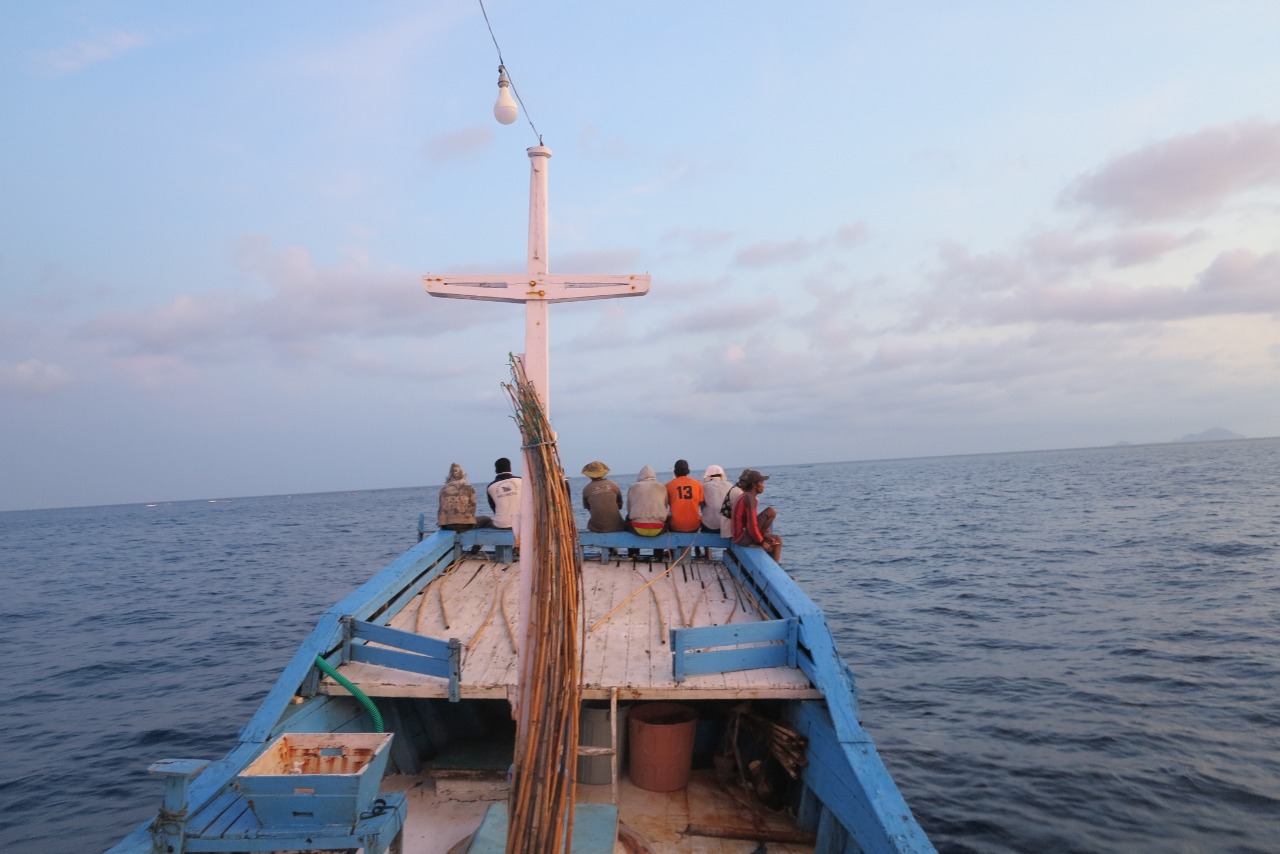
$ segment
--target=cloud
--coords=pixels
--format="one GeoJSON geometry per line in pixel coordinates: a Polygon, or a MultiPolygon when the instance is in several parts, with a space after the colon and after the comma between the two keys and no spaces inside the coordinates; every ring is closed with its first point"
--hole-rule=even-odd
{"type": "MultiPolygon", "coordinates": [[[[1249,249],[1247,232],[1234,247],[1214,237],[1220,224],[1209,219],[1204,227],[1185,229],[1125,227],[1099,235],[1084,227],[1043,229],[1023,238],[1004,251],[974,252],[952,242],[939,247],[936,267],[925,274],[933,286],[895,328],[900,332],[980,330],[1003,326],[1041,329],[1050,324],[1158,324],[1231,315],[1268,315],[1280,312],[1280,252],[1249,249]]],[[[1236,195],[1280,181],[1280,124],[1241,122],[1169,139],[1122,156],[1073,181],[1060,199],[1120,214],[1124,217],[1155,219],[1212,210],[1236,195]]]]}
{"type": "Polygon", "coordinates": [[[1105,263],[1114,268],[1123,268],[1153,262],[1170,252],[1196,243],[1208,237],[1203,228],[1183,233],[1149,230],[1124,231],[1101,238],[1087,238],[1071,231],[1053,230],[1037,233],[1026,240],[1026,253],[1031,263],[1042,269],[1065,270],[1088,267],[1098,263],[1105,263]]]}
{"type": "Polygon", "coordinates": [[[765,297],[747,302],[720,300],[714,308],[699,312],[692,312],[674,318],[667,328],[674,332],[686,333],[706,333],[725,332],[738,336],[745,336],[747,332],[762,324],[776,322],[782,308],[773,297],[765,297]]]}
{"type": "Polygon", "coordinates": [[[785,351],[772,342],[756,341],[750,344],[734,343],[717,345],[708,351],[703,361],[703,369],[696,374],[696,390],[713,395],[748,394],[754,404],[771,399],[770,393],[791,382],[799,375],[788,367],[796,364],[798,357],[785,351]]]}
{"type": "Polygon", "coordinates": [[[585,252],[570,252],[552,257],[555,273],[586,275],[620,275],[638,273],[641,262],[640,253],[633,250],[601,250],[585,252]]]}
{"type": "Polygon", "coordinates": [[[266,350],[286,359],[309,358],[339,343],[361,336],[367,340],[445,335],[488,322],[493,316],[473,302],[465,312],[453,300],[428,299],[414,274],[374,270],[363,256],[354,254],[333,267],[318,267],[306,251],[295,247],[277,249],[261,237],[242,238],[232,252],[241,269],[259,277],[268,284],[265,294],[223,290],[180,295],[163,304],[140,310],[111,312],[86,322],[81,331],[86,338],[108,343],[118,357],[171,356],[189,359],[243,360],[266,350]]]}
{"type": "Polygon", "coordinates": [[[1204,300],[1223,308],[1234,306],[1245,312],[1255,311],[1280,310],[1280,251],[1260,255],[1244,248],[1220,253],[1210,265],[1199,275],[1197,291],[1204,300]]]}
{"type": "Polygon", "coordinates": [[[662,245],[668,247],[671,256],[698,255],[726,246],[733,239],[733,232],[721,229],[705,228],[674,228],[664,233],[661,238],[662,245]]]}
{"type": "Polygon", "coordinates": [[[866,241],[869,230],[867,224],[862,221],[852,224],[841,225],[829,238],[830,242],[841,248],[852,248],[866,241]]]}
{"type": "Polygon", "coordinates": [[[488,148],[494,140],[494,130],[486,124],[475,124],[457,131],[434,135],[423,144],[423,152],[429,161],[452,161],[462,159],[470,155],[488,148]]]}
{"type": "Polygon", "coordinates": [[[874,287],[872,283],[838,284],[833,276],[805,282],[804,289],[812,298],[813,302],[809,311],[799,315],[793,325],[803,332],[809,348],[820,350],[834,358],[847,358],[868,335],[865,325],[857,319],[858,295],[860,289],[874,287]]]}
{"type": "Polygon", "coordinates": [[[794,263],[806,260],[817,251],[818,242],[803,238],[798,238],[785,242],[760,242],[739,251],[735,257],[734,264],[740,267],[755,267],[774,266],[787,263],[794,263]]]}
{"type": "Polygon", "coordinates": [[[579,143],[583,153],[615,160],[631,160],[635,158],[639,150],[624,136],[612,134],[607,137],[603,135],[599,126],[591,123],[584,125],[579,135],[579,143]]]}
{"type": "Polygon", "coordinates": [[[150,43],[148,38],[136,32],[116,31],[33,55],[33,59],[37,69],[46,74],[61,76],[77,73],[93,65],[120,57],[145,47],[150,43]]]}
{"type": "Polygon", "coordinates": [[[1156,220],[1209,213],[1221,207],[1231,196],[1280,182],[1280,124],[1253,120],[1209,128],[1164,140],[1117,157],[1095,171],[1082,174],[1067,187],[1060,200],[1063,206],[1081,205],[1132,220],[1156,220]]]}
{"type": "Polygon", "coordinates": [[[75,380],[68,371],[60,366],[35,359],[28,359],[20,362],[0,363],[0,393],[31,397],[50,395],[72,384],[75,380]]]}
{"type": "Polygon", "coordinates": [[[851,248],[865,241],[869,230],[865,222],[839,226],[833,233],[814,239],[802,237],[787,241],[762,241],[740,250],[735,256],[733,264],[740,267],[763,267],[798,263],[807,260],[821,252],[832,248],[841,249],[851,248]]]}
{"type": "Polygon", "coordinates": [[[1259,255],[1248,249],[1223,250],[1191,283],[1133,286],[1114,281],[1096,280],[1080,285],[1064,279],[1038,275],[1031,265],[1019,259],[999,254],[973,256],[953,245],[940,252],[941,267],[934,275],[937,287],[907,328],[918,330],[932,326],[971,323],[990,325],[1062,322],[1082,324],[1163,321],[1231,314],[1268,314],[1280,312],[1280,251],[1259,255]]]}

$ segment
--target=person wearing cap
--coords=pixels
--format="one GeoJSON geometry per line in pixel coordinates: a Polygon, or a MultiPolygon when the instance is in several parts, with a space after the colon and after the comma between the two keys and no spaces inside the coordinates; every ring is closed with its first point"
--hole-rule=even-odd
{"type": "Polygon", "coordinates": [[[745,469],[739,479],[738,485],[742,490],[742,495],[733,507],[733,540],[736,545],[761,548],[770,554],[775,562],[780,562],[782,539],[772,533],[771,528],[777,513],[771,506],[759,511],[758,497],[764,490],[764,482],[769,477],[755,470],[745,469]]]}
{"type": "Polygon", "coordinates": [[[726,495],[733,486],[726,479],[723,468],[718,465],[710,465],[706,470],[702,483],[704,501],[701,517],[701,531],[706,533],[721,534],[721,521],[725,518],[721,514],[721,509],[726,495]]]}
{"type": "Polygon", "coordinates": [[[597,533],[620,532],[625,531],[625,524],[620,511],[624,505],[620,486],[606,478],[610,471],[609,467],[599,460],[586,464],[582,470],[582,474],[592,479],[584,488],[582,495],[583,507],[591,513],[587,527],[588,531],[597,533]]]}
{"type": "Polygon", "coordinates": [[[689,476],[690,469],[687,460],[679,459],[673,465],[674,478],[665,484],[670,512],[669,524],[672,531],[681,532],[697,532],[701,523],[701,515],[704,499],[702,484],[689,476]]]}

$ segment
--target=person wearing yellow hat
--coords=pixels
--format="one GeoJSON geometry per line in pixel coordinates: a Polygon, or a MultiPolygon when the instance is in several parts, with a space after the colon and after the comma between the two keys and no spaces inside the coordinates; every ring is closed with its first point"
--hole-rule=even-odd
{"type": "Polygon", "coordinates": [[[625,524],[620,511],[624,505],[620,486],[606,478],[610,471],[609,467],[599,460],[586,464],[582,470],[582,474],[592,479],[584,488],[582,496],[583,507],[589,511],[588,531],[597,533],[620,532],[625,530],[625,524]]]}

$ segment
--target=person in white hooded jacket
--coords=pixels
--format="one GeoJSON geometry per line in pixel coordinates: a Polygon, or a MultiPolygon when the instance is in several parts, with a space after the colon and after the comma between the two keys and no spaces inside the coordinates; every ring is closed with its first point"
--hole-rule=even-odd
{"type": "Polygon", "coordinates": [[[712,465],[707,468],[702,482],[705,502],[702,510],[701,525],[701,530],[706,533],[721,534],[723,517],[721,511],[725,496],[734,485],[726,480],[724,469],[718,465],[712,465]]]}
{"type": "Polygon", "coordinates": [[[649,466],[644,466],[637,475],[636,482],[629,487],[627,495],[627,524],[631,531],[642,536],[657,536],[666,530],[669,512],[668,496],[665,486],[657,481],[655,471],[649,466]]]}

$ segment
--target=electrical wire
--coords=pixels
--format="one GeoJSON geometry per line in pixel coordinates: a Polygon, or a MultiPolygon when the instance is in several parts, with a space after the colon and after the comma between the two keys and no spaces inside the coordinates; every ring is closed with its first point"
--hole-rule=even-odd
{"type": "MultiPolygon", "coordinates": [[[[526,118],[537,139],[539,146],[543,145],[542,135],[538,131],[532,120],[529,110],[525,106],[513,79],[508,70],[507,74],[510,87],[526,118]]],[[[505,70],[505,63],[500,46],[497,40],[482,0],[477,0],[495,47],[499,61],[500,69],[505,70]]]]}

